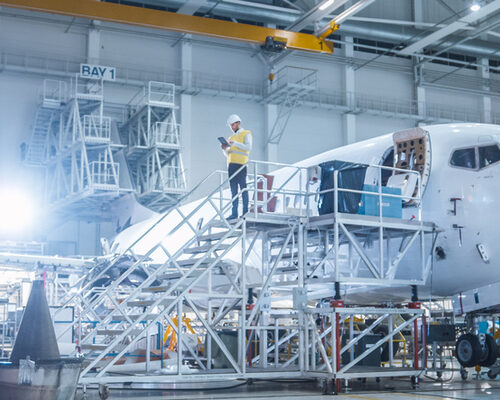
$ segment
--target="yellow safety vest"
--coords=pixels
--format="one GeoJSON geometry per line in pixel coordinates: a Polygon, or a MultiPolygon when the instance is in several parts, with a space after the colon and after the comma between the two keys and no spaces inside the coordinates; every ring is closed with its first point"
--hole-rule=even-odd
{"type": "Polygon", "coordinates": [[[243,165],[247,163],[249,159],[249,152],[237,147],[236,143],[245,143],[245,138],[249,133],[251,136],[251,131],[247,130],[241,130],[241,131],[230,136],[230,140],[236,142],[229,148],[228,153],[228,163],[234,163],[243,165]]]}

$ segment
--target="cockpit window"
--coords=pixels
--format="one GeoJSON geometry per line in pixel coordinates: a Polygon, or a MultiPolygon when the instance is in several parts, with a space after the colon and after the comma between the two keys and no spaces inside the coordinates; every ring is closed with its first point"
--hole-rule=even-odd
{"type": "Polygon", "coordinates": [[[451,158],[450,163],[453,166],[464,168],[472,169],[476,169],[475,148],[471,148],[461,149],[454,151],[451,158]]]}
{"type": "Polygon", "coordinates": [[[479,157],[479,165],[480,169],[484,168],[492,164],[496,163],[500,161],[500,150],[497,144],[479,147],[478,151],[479,157]]]}

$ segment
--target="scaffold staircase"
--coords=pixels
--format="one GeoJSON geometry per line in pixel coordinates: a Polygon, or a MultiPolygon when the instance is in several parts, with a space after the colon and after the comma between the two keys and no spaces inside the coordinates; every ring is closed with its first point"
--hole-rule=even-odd
{"type": "MultiPolygon", "coordinates": [[[[320,335],[315,329],[315,309],[307,305],[336,295],[337,284],[350,285],[416,285],[425,283],[428,257],[424,252],[424,235],[432,240],[435,230],[434,224],[399,219],[334,212],[323,216],[311,214],[309,197],[316,194],[299,184],[299,188],[286,188],[290,181],[306,182],[307,168],[286,166],[289,171],[274,188],[263,190],[268,178],[255,167],[249,177],[250,213],[231,223],[224,218],[232,207],[227,188],[229,179],[224,172],[215,171],[185,196],[192,199],[212,188],[208,195],[185,206],[176,205],[155,220],[140,236],[125,244],[119,253],[110,257],[108,262],[92,268],[63,298],[62,308],[74,306],[77,318],[61,335],[72,329],[78,339],[76,353],[83,354],[86,359],[80,382],[84,384],[125,382],[130,379],[127,359],[139,357],[145,361],[133,370],[145,382],[190,380],[195,373],[202,379],[257,377],[264,373],[279,377],[303,377],[312,371],[333,374],[334,368],[310,355],[319,352],[324,359],[329,359],[323,337],[331,340],[332,325],[320,335]],[[411,276],[397,273],[400,265],[411,247],[422,257],[420,268],[413,268],[411,276]],[[176,336],[176,352],[167,352],[164,333],[170,329],[176,336]],[[176,322],[187,313],[192,320],[191,332],[176,322]],[[291,211],[286,198],[298,195],[298,209],[291,211]],[[140,274],[144,278],[135,285],[129,284],[140,274]],[[283,360],[284,347],[288,347],[288,356],[283,360]],[[232,346],[228,342],[228,335],[235,338],[232,346]],[[215,360],[225,359],[223,368],[215,360]],[[283,308],[282,301],[291,303],[283,308]],[[111,277],[104,285],[103,278],[111,277]],[[382,256],[376,252],[382,248],[382,256]]],[[[421,198],[415,195],[416,208],[421,206],[421,198]]],[[[269,163],[262,163],[261,170],[266,171],[269,163]]]]}
{"type": "Polygon", "coordinates": [[[32,134],[28,145],[25,160],[26,165],[33,166],[42,166],[47,162],[49,149],[48,143],[50,129],[55,113],[54,109],[51,108],[39,107],[36,113],[32,134]]]}

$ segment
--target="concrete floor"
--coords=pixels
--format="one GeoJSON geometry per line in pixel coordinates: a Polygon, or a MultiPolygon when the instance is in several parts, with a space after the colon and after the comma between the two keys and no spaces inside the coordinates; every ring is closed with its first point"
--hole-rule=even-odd
{"type": "MultiPolygon", "coordinates": [[[[180,400],[215,399],[243,399],[274,400],[278,398],[285,399],[302,400],[314,398],[322,399],[349,400],[347,399],[374,400],[469,400],[479,399],[500,400],[500,380],[493,381],[485,378],[479,380],[472,378],[464,382],[456,374],[450,382],[440,383],[424,378],[416,390],[412,390],[408,379],[384,379],[379,383],[370,380],[366,383],[352,382],[353,388],[347,393],[343,393],[337,396],[322,394],[321,390],[316,382],[298,382],[292,383],[261,381],[257,381],[252,384],[226,383],[226,389],[197,390],[151,390],[141,389],[127,390],[111,388],[108,400],[117,399],[125,399],[132,400],[147,399],[151,400],[169,398],[180,400]]],[[[96,390],[89,390],[85,396],[80,392],[76,395],[76,400],[100,400],[96,390]]]]}

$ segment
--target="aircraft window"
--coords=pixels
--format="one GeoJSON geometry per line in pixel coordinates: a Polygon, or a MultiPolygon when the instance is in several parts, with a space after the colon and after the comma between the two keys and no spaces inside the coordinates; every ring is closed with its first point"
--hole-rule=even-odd
{"type": "Polygon", "coordinates": [[[475,148],[467,148],[465,149],[460,149],[454,151],[450,161],[450,164],[453,166],[471,169],[476,169],[475,148]]]}
{"type": "Polygon", "coordinates": [[[500,150],[498,145],[489,145],[487,146],[479,147],[478,152],[479,150],[479,167],[484,168],[492,164],[496,163],[500,161],[500,150]]]}

